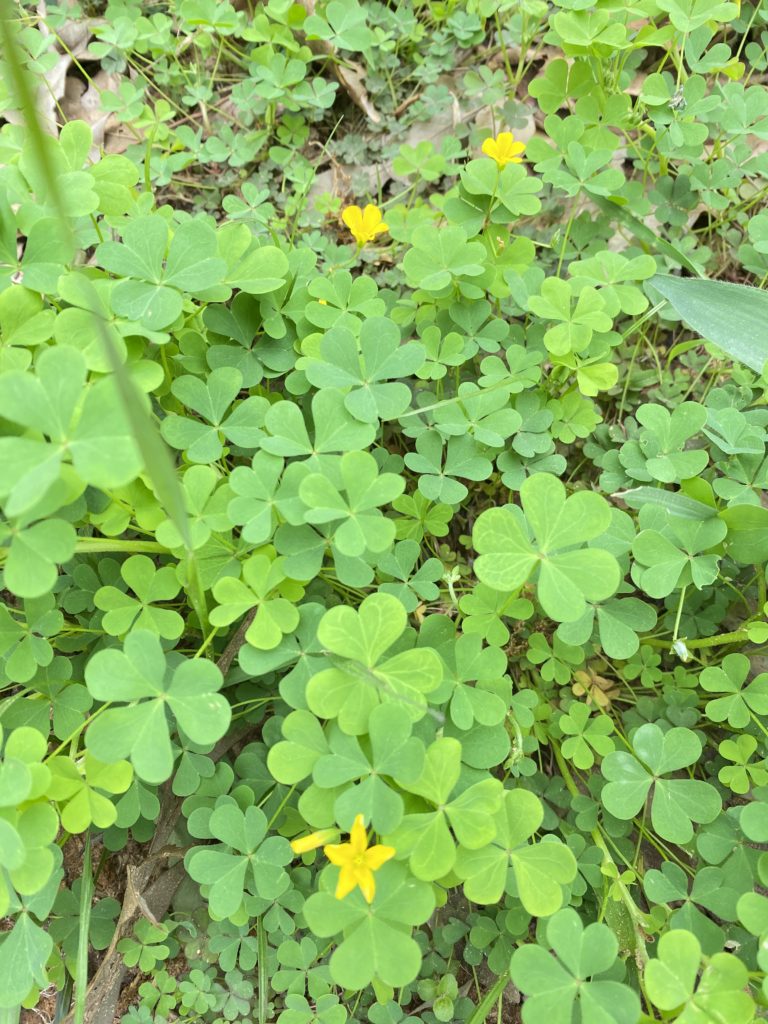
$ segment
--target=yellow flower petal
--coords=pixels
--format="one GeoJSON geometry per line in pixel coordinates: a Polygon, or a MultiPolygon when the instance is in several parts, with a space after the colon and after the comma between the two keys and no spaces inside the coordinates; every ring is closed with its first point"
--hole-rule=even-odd
{"type": "Polygon", "coordinates": [[[363,223],[363,213],[359,206],[354,205],[346,207],[342,213],[342,219],[345,224],[352,232],[359,231],[363,223]]]}
{"type": "Polygon", "coordinates": [[[395,855],[395,848],[378,844],[369,848],[364,816],[358,813],[350,830],[350,839],[349,843],[326,845],[324,851],[330,862],[340,869],[335,894],[337,899],[343,899],[358,886],[369,904],[375,896],[375,883],[374,872],[395,855]]]}
{"type": "Polygon", "coordinates": [[[375,895],[375,880],[372,871],[365,869],[358,871],[358,884],[367,903],[372,903],[375,895]]]}
{"type": "Polygon", "coordinates": [[[371,204],[367,204],[363,212],[363,225],[366,230],[370,231],[375,229],[382,221],[382,215],[380,210],[375,206],[371,204]]]}
{"type": "Polygon", "coordinates": [[[376,845],[367,850],[364,856],[366,867],[374,871],[378,869],[395,855],[395,849],[391,847],[382,845],[376,845]]]}
{"type": "Polygon", "coordinates": [[[350,846],[356,856],[364,854],[367,848],[367,835],[363,815],[356,815],[356,817],[350,832],[350,846]]]}
{"type": "Polygon", "coordinates": [[[388,226],[383,222],[381,211],[374,204],[368,204],[363,211],[357,205],[346,207],[342,213],[342,219],[355,239],[359,247],[374,239],[377,235],[388,230],[388,226]]]}
{"type": "Polygon", "coordinates": [[[481,149],[484,154],[494,159],[500,169],[509,163],[522,163],[522,154],[525,149],[525,144],[515,140],[513,132],[501,132],[497,137],[484,140],[481,149]]]}
{"type": "Polygon", "coordinates": [[[345,844],[331,845],[325,846],[323,851],[325,855],[332,864],[341,867],[349,862],[354,855],[350,843],[345,844]]]}
{"type": "Polygon", "coordinates": [[[337,835],[337,830],[333,829],[323,829],[295,839],[290,844],[293,852],[298,855],[308,852],[322,846],[337,835]]]}
{"type": "Polygon", "coordinates": [[[493,138],[489,137],[482,144],[481,151],[482,149],[483,154],[488,156],[495,160],[497,155],[497,146],[496,142],[493,138]]]}
{"type": "Polygon", "coordinates": [[[341,868],[335,893],[336,899],[343,899],[348,895],[356,888],[358,883],[357,874],[353,868],[345,866],[341,868]]]}

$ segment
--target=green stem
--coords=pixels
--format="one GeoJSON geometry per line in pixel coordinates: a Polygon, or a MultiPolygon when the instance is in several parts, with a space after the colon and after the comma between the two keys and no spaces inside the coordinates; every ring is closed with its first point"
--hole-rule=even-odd
{"type": "MultiPolygon", "coordinates": [[[[635,954],[637,959],[644,964],[648,958],[645,946],[645,938],[642,928],[645,919],[645,915],[636,904],[625,884],[620,878],[621,873],[601,833],[596,827],[590,833],[593,841],[603,854],[604,858],[612,864],[616,871],[615,885],[632,921],[636,944],[635,954]]],[[[550,737],[550,745],[567,789],[575,797],[582,795],[560,750],[559,744],[550,737]]]]}
{"type": "Polygon", "coordinates": [[[559,256],[556,272],[556,276],[559,278],[569,239],[570,233],[575,216],[575,203],[571,209],[564,233],[559,256]]]}
{"type": "MultiPolygon", "coordinates": [[[[707,648],[737,643],[746,643],[749,638],[747,630],[742,628],[734,631],[692,641],[685,640],[685,645],[688,650],[707,648]]],[[[641,642],[657,649],[670,650],[672,641],[664,641],[651,638],[646,638],[641,642]]]]}
{"type": "Polygon", "coordinates": [[[687,588],[687,584],[681,588],[679,601],[674,625],[672,643],[674,644],[678,638],[679,629],[687,588]]]}
{"type": "Polygon", "coordinates": [[[51,759],[57,756],[79,736],[85,728],[91,724],[95,719],[111,706],[111,702],[106,702],[91,715],[79,726],[57,747],[46,755],[43,763],[47,763],[51,759]]]}
{"type": "Polygon", "coordinates": [[[499,42],[507,74],[508,80],[511,85],[516,85],[516,80],[512,69],[506,44],[504,40],[502,27],[498,11],[494,11],[494,17],[495,23],[498,34],[499,42]]]}
{"type": "Polygon", "coordinates": [[[757,716],[754,713],[750,711],[750,716],[755,724],[763,733],[768,738],[768,731],[757,716]]]}
{"type": "Polygon", "coordinates": [[[133,540],[124,540],[92,537],[78,538],[75,549],[75,553],[99,553],[118,552],[141,553],[171,553],[168,548],[155,541],[133,540]]]}
{"type": "MultiPolygon", "coordinates": [[[[171,554],[170,549],[154,541],[108,539],[110,538],[82,537],[77,540],[74,554],[121,553],[142,553],[171,554]]],[[[7,557],[9,549],[0,549],[0,565],[7,557]]]]}

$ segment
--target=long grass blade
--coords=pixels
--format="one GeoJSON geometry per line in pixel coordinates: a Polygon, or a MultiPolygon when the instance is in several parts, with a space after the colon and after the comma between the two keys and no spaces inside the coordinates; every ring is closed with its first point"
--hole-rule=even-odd
{"type": "Polygon", "coordinates": [[[58,990],[54,1018],[52,1024],[62,1024],[70,1009],[73,987],[72,976],[66,971],[62,987],[58,990]]]}
{"type": "Polygon", "coordinates": [[[92,869],[91,835],[90,828],[86,833],[81,882],[78,934],[78,944],[76,960],[74,1009],[73,1014],[73,1024],[83,1024],[85,1015],[88,978],[88,965],[89,933],[94,887],[92,869]]]}
{"type": "MultiPolygon", "coordinates": [[[[100,318],[92,315],[111,369],[136,444],[141,454],[146,472],[163,508],[176,527],[185,545],[190,599],[204,634],[208,631],[207,608],[192,544],[186,505],[173,460],[129,374],[122,363],[100,318]]],[[[10,0],[0,0],[0,41],[9,85],[24,119],[24,124],[51,197],[59,215],[64,230],[72,236],[71,227],[57,179],[49,159],[47,137],[41,125],[34,99],[33,79],[24,66],[22,47],[17,38],[18,26],[10,0]]],[[[97,310],[98,302],[94,292],[92,307],[97,310]]]]}
{"type": "Polygon", "coordinates": [[[257,965],[258,977],[258,995],[257,1016],[258,1024],[267,1024],[269,989],[268,965],[267,963],[268,951],[267,934],[261,917],[257,922],[257,939],[258,961],[257,965]]]}
{"type": "Polygon", "coordinates": [[[466,1024],[484,1024],[488,1015],[503,993],[509,982],[509,974],[506,972],[500,976],[492,987],[485,995],[466,1022],[466,1024]]]}

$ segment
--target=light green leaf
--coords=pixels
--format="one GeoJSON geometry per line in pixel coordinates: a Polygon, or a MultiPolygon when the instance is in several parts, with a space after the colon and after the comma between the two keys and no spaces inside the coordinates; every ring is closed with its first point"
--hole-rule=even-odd
{"type": "Polygon", "coordinates": [[[593,492],[581,491],[567,498],[564,485],[555,477],[539,472],[522,483],[520,492],[524,518],[508,507],[490,509],[479,516],[473,530],[473,542],[480,555],[474,565],[479,579],[495,589],[510,591],[518,589],[536,573],[538,598],[545,612],[558,621],[567,623],[583,616],[587,601],[601,601],[611,596],[619,586],[620,574],[617,561],[607,550],[582,547],[586,542],[597,537],[610,527],[610,508],[603,497],[593,492]],[[526,524],[532,531],[535,542],[528,535],[526,524]]]}

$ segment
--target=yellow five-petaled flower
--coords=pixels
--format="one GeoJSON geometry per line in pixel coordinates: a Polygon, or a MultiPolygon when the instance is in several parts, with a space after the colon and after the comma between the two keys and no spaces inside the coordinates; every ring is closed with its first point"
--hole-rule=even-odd
{"type": "Polygon", "coordinates": [[[382,213],[376,205],[368,204],[363,210],[358,206],[354,205],[346,207],[342,213],[342,219],[360,247],[373,240],[379,234],[388,231],[388,226],[383,220],[382,213]]]}
{"type": "Polygon", "coordinates": [[[394,848],[382,845],[369,846],[363,815],[359,814],[355,819],[350,834],[350,842],[342,844],[324,846],[324,852],[330,862],[340,869],[335,895],[337,899],[343,899],[358,886],[366,901],[371,904],[375,895],[375,883],[374,872],[395,855],[394,848]]]}
{"type": "Polygon", "coordinates": [[[515,140],[513,133],[509,132],[502,132],[495,138],[487,138],[482,145],[482,152],[493,159],[500,169],[509,163],[522,163],[522,154],[526,148],[524,143],[515,140]]]}

